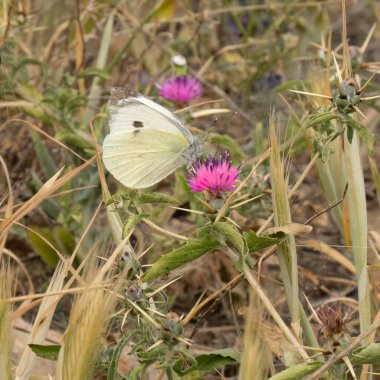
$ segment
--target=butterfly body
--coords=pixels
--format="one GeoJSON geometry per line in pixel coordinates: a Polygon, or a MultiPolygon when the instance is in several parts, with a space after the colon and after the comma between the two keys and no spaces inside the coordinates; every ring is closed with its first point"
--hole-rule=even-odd
{"type": "Polygon", "coordinates": [[[128,187],[135,188],[143,188],[151,186],[169,175],[182,165],[191,163],[201,154],[201,148],[199,143],[181,121],[165,108],[141,95],[131,94],[123,89],[116,88],[111,91],[110,104],[110,133],[106,137],[103,144],[103,159],[105,166],[115,178],[128,187]]]}

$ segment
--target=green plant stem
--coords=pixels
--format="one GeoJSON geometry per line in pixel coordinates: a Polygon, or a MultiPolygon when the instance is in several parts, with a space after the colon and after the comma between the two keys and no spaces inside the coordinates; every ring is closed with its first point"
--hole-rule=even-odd
{"type": "Polygon", "coordinates": [[[370,288],[367,267],[367,237],[368,233],[367,222],[367,213],[365,193],[365,186],[359,148],[359,143],[356,131],[353,140],[350,145],[345,137],[344,143],[345,147],[344,152],[344,156],[347,180],[348,182],[347,201],[349,216],[349,221],[352,249],[358,285],[359,317],[360,323],[360,330],[362,333],[370,326],[371,322],[370,288]]]}

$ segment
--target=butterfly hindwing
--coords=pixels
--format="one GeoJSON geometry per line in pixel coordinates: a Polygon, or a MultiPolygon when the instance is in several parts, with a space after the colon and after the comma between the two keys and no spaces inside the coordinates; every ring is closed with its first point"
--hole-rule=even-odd
{"type": "Polygon", "coordinates": [[[119,133],[108,134],[105,139],[103,145],[103,160],[106,167],[111,173],[117,179],[127,187],[136,188],[143,188],[148,187],[158,182],[170,174],[186,162],[183,156],[183,152],[188,146],[188,142],[185,137],[180,134],[157,130],[140,130],[134,131],[129,130],[119,133]]]}

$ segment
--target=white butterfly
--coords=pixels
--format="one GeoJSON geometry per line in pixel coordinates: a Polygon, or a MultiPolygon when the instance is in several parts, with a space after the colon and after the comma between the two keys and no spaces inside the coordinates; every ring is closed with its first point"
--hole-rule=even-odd
{"type": "Polygon", "coordinates": [[[146,188],[160,181],[184,164],[192,164],[201,153],[201,145],[180,120],[169,111],[160,105],[139,94],[135,94],[123,88],[113,88],[111,92],[109,106],[110,117],[109,121],[110,131],[103,143],[103,161],[105,166],[116,179],[126,186],[132,188],[146,188]]]}

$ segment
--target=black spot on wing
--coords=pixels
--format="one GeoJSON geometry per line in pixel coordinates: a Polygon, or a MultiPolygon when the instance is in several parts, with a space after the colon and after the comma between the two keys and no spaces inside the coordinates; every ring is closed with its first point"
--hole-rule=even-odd
{"type": "Polygon", "coordinates": [[[139,121],[133,121],[133,127],[136,128],[143,128],[144,124],[143,126],[143,122],[139,121]]]}

